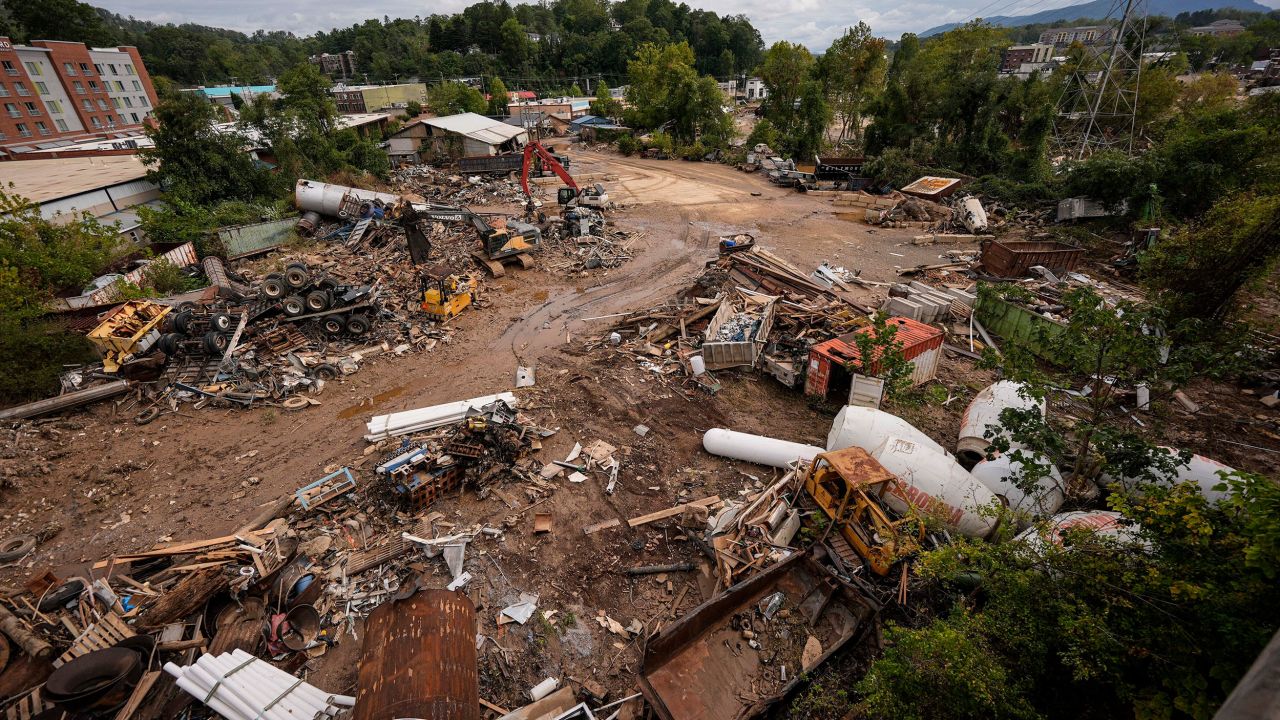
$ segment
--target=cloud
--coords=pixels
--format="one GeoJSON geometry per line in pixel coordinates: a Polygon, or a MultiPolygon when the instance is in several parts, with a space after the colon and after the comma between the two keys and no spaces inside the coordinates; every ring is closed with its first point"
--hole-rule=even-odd
{"type": "MultiPolygon", "coordinates": [[[[847,28],[865,20],[877,35],[896,40],[903,32],[917,32],[945,23],[966,21],[977,11],[985,10],[987,14],[1017,14],[1024,6],[1020,3],[1006,4],[1001,0],[994,7],[985,0],[962,0],[961,4],[924,0],[854,0],[848,3],[825,0],[694,0],[694,6],[724,14],[745,14],[760,31],[767,44],[780,40],[802,43],[815,52],[821,52],[847,28]]],[[[95,4],[122,15],[163,23],[194,23],[251,33],[257,30],[286,30],[302,35],[355,24],[371,17],[409,17],[456,12],[478,0],[440,0],[428,6],[418,0],[384,0],[375,6],[353,3],[328,6],[322,11],[314,0],[96,0],[95,4]]],[[[1024,4],[1035,7],[1033,11],[1073,4],[1079,0],[1051,0],[1047,6],[1039,6],[1043,0],[1029,0],[1024,4]]],[[[1280,0],[1261,0],[1264,4],[1280,8],[1280,0]]]]}

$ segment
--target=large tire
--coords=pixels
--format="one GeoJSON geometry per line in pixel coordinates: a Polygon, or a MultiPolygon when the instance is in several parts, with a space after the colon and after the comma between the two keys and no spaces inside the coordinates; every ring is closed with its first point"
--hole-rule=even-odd
{"type": "Polygon", "coordinates": [[[307,311],[310,313],[322,312],[330,308],[331,303],[331,299],[328,292],[320,290],[316,290],[307,294],[306,301],[307,311]]]}
{"type": "Polygon", "coordinates": [[[83,592],[85,586],[83,580],[72,578],[58,587],[47,591],[36,606],[40,612],[52,612],[60,609],[83,592]]]}
{"type": "Polygon", "coordinates": [[[300,289],[307,286],[310,282],[310,278],[305,266],[291,265],[285,271],[283,275],[285,281],[288,286],[294,289],[300,289]]]}
{"type": "Polygon", "coordinates": [[[333,380],[340,376],[341,372],[335,365],[326,363],[317,366],[312,369],[311,373],[315,378],[325,380],[333,380]]]}
{"type": "Polygon", "coordinates": [[[214,331],[210,331],[203,336],[202,341],[202,347],[209,355],[219,355],[225,352],[230,343],[230,339],[227,335],[214,331]]]}
{"type": "Polygon", "coordinates": [[[174,317],[173,324],[173,328],[175,332],[185,334],[190,332],[193,318],[193,313],[189,310],[184,310],[177,313],[174,317]]]}
{"type": "Polygon", "coordinates": [[[0,562],[7,562],[18,559],[23,557],[35,547],[36,543],[36,537],[29,535],[18,535],[6,539],[0,542],[0,562]]]}
{"type": "Polygon", "coordinates": [[[264,299],[273,300],[278,300],[284,297],[288,291],[288,287],[282,275],[274,273],[266,276],[261,283],[259,287],[259,293],[264,299]]]}
{"type": "Polygon", "coordinates": [[[370,322],[364,315],[353,315],[346,321],[346,331],[353,335],[362,335],[368,332],[370,328],[370,322]]]}
{"type": "Polygon", "coordinates": [[[180,341],[182,341],[184,336],[178,333],[168,333],[161,336],[157,343],[157,348],[167,356],[172,356],[177,353],[180,341]]]}
{"type": "Polygon", "coordinates": [[[307,307],[305,299],[298,295],[290,295],[282,300],[282,307],[286,316],[293,317],[301,316],[306,313],[307,307]]]}
{"type": "Polygon", "coordinates": [[[210,323],[211,329],[221,332],[227,332],[231,330],[234,323],[233,317],[225,313],[217,313],[212,316],[210,323]]]}
{"type": "Polygon", "coordinates": [[[343,318],[338,315],[332,315],[324,318],[321,324],[323,329],[327,334],[334,335],[340,335],[345,329],[345,323],[343,318]]]}

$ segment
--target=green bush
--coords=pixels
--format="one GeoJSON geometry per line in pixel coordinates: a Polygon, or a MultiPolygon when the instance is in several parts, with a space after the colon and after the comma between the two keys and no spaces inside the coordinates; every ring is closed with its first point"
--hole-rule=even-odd
{"type": "Polygon", "coordinates": [[[775,152],[779,150],[780,146],[780,136],[778,130],[769,119],[762,119],[756,123],[746,140],[746,147],[751,150],[758,144],[762,143],[766,145],[775,152]]]}
{"type": "Polygon", "coordinates": [[[663,153],[670,155],[674,152],[674,142],[670,135],[660,131],[653,132],[645,144],[646,149],[656,149],[663,153]]]}
{"type": "Polygon", "coordinates": [[[619,137],[616,143],[618,151],[624,155],[633,155],[639,148],[639,143],[631,134],[624,134],[619,137]]]}
{"type": "Polygon", "coordinates": [[[683,159],[689,161],[701,161],[708,152],[699,140],[692,143],[680,146],[675,153],[683,159]]]}

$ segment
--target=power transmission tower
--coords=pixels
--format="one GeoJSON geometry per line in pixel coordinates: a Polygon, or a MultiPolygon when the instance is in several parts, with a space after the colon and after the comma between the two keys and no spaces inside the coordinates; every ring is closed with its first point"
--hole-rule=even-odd
{"type": "Polygon", "coordinates": [[[1101,149],[1116,149],[1131,155],[1134,150],[1144,42],[1147,27],[1146,0],[1116,0],[1102,26],[1111,32],[1109,43],[1099,47],[1092,44],[1085,45],[1077,66],[1065,85],[1058,104],[1055,131],[1056,155],[1073,159],[1082,159],[1101,149]]]}

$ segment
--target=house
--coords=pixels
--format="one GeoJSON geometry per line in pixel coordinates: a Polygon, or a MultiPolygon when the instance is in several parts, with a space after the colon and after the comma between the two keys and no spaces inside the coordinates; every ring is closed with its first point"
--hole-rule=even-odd
{"type": "Polygon", "coordinates": [[[194,92],[202,96],[209,101],[228,110],[234,109],[233,95],[237,96],[246,103],[250,102],[256,96],[265,94],[272,98],[278,98],[279,94],[274,85],[260,85],[256,86],[223,86],[209,87],[201,86],[191,90],[183,90],[183,92],[194,92]]]}
{"type": "Polygon", "coordinates": [[[426,86],[422,83],[405,83],[392,85],[369,85],[357,86],[337,85],[331,90],[340,113],[349,114],[371,113],[391,109],[404,109],[410,101],[425,103],[427,95],[426,86]]]}
{"type": "Polygon", "coordinates": [[[1054,45],[1037,43],[1026,45],[1015,45],[1004,50],[1002,54],[1001,71],[1006,73],[1018,71],[1023,64],[1039,64],[1048,63],[1053,53],[1054,45]]]}
{"type": "Polygon", "coordinates": [[[738,83],[736,79],[723,82],[717,82],[717,86],[724,94],[730,98],[737,96],[738,83]]]}
{"type": "Polygon", "coordinates": [[[1075,27],[1052,28],[1041,33],[1038,44],[1047,44],[1059,47],[1066,47],[1078,42],[1086,46],[1107,44],[1112,42],[1116,36],[1116,28],[1104,26],[1081,26],[1075,27]]]}
{"type": "Polygon", "coordinates": [[[1196,36],[1231,37],[1244,33],[1246,29],[1243,24],[1236,20],[1228,19],[1224,19],[1213,22],[1208,25],[1204,26],[1193,27],[1188,30],[1189,34],[1196,36]]]}
{"type": "Polygon", "coordinates": [[[615,123],[608,118],[591,115],[586,115],[571,121],[572,129],[577,132],[584,141],[593,142],[599,137],[602,131],[607,134],[620,131],[629,131],[626,127],[615,123]]]}
{"type": "Polygon", "coordinates": [[[563,97],[510,103],[508,107],[509,114],[513,116],[521,115],[522,113],[539,112],[569,120],[585,115],[589,112],[590,104],[593,99],[584,97],[576,98],[563,97]]]}
{"type": "Polygon", "coordinates": [[[745,94],[748,101],[765,99],[769,93],[763,80],[758,77],[752,77],[747,80],[745,86],[745,94]]]}
{"type": "Polygon", "coordinates": [[[525,32],[526,36],[529,41],[535,43],[540,42],[542,38],[541,34],[533,32],[525,32]]]}
{"type": "Polygon", "coordinates": [[[87,213],[107,224],[120,221],[120,233],[136,241],[141,240],[137,215],[132,210],[138,206],[156,201],[160,195],[160,188],[146,179],[146,168],[136,154],[32,160],[0,163],[0,182],[6,186],[12,183],[23,196],[38,205],[41,216],[56,222],[70,222],[80,213],[87,213]]]}
{"type": "Polygon", "coordinates": [[[472,113],[413,120],[388,139],[388,154],[393,162],[416,163],[425,157],[434,160],[497,154],[521,150],[529,135],[526,129],[472,113]]]}

